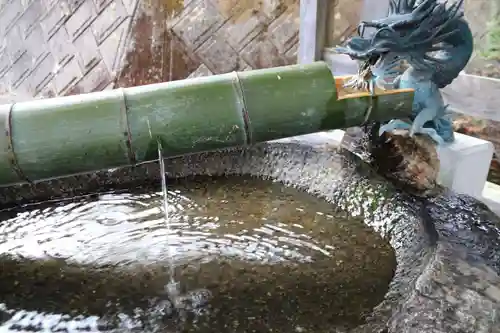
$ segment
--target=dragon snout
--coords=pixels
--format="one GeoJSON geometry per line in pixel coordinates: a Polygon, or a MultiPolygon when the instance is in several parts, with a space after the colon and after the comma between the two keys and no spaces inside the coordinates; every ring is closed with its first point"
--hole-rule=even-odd
{"type": "Polygon", "coordinates": [[[365,38],[365,34],[366,28],[373,28],[378,29],[383,28],[387,26],[388,25],[383,22],[373,21],[361,21],[358,25],[357,29],[357,33],[361,38],[365,38]]]}
{"type": "Polygon", "coordinates": [[[366,59],[370,56],[366,52],[369,45],[369,41],[359,37],[351,37],[342,45],[335,48],[335,50],[337,53],[349,55],[351,58],[360,59],[366,59]]]}
{"type": "Polygon", "coordinates": [[[334,49],[337,53],[344,54],[349,56],[355,60],[367,61],[369,65],[373,65],[385,54],[372,46],[369,40],[363,38],[357,37],[351,37],[342,45],[337,47],[334,49]]]}

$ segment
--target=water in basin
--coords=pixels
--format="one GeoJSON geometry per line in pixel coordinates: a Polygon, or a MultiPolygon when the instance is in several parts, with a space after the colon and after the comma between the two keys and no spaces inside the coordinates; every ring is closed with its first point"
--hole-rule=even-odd
{"type": "MultiPolygon", "coordinates": [[[[329,203],[290,187],[257,178],[235,176],[217,178],[201,177],[168,181],[168,204],[170,230],[166,227],[162,210],[162,193],[160,188],[138,188],[123,192],[102,194],[63,201],[56,201],[0,212],[0,297],[3,331],[20,330],[19,320],[31,320],[28,327],[58,331],[54,316],[67,323],[72,318],[95,318],[80,325],[79,330],[89,330],[94,323],[101,330],[109,329],[123,318],[123,314],[153,319],[156,329],[162,332],[188,331],[193,332],[333,332],[360,324],[375,305],[382,300],[393,274],[395,259],[393,251],[388,243],[358,220],[342,217],[329,203]],[[159,304],[166,305],[164,288],[169,279],[172,267],[183,294],[192,296],[192,306],[180,311],[170,310],[154,314],[152,309],[159,304]],[[203,289],[204,293],[189,293],[203,289]]],[[[127,330],[143,325],[146,320],[126,325],[127,330]]]]}

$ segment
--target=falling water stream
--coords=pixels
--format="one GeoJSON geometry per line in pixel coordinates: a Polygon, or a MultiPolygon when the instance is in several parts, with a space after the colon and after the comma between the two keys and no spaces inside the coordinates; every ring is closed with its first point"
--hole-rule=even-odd
{"type": "Polygon", "coordinates": [[[164,219],[167,231],[167,241],[168,253],[170,265],[170,277],[168,283],[167,281],[166,290],[170,297],[176,297],[179,293],[179,286],[175,279],[174,273],[175,263],[170,244],[169,239],[172,234],[172,230],[170,224],[169,216],[168,197],[168,193],[166,176],[165,163],[163,157],[163,150],[160,138],[157,140],[158,150],[158,159],[160,167],[161,181],[163,204],[164,219]]]}
{"type": "Polygon", "coordinates": [[[161,140],[157,139],[158,153],[158,158],[160,169],[162,196],[164,219],[167,232],[166,242],[169,266],[169,279],[165,286],[165,291],[169,298],[173,303],[173,306],[184,318],[186,314],[186,310],[190,310],[192,308],[199,308],[207,303],[212,294],[206,289],[201,289],[191,290],[185,294],[181,294],[181,287],[180,282],[175,280],[175,267],[176,265],[172,250],[170,239],[173,235],[169,215],[169,210],[168,193],[166,171],[165,166],[165,162],[163,158],[163,150],[161,140]]]}

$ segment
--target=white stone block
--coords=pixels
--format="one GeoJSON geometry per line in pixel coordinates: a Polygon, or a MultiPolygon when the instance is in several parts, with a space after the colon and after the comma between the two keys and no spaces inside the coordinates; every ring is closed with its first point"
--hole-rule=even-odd
{"type": "Polygon", "coordinates": [[[440,159],[441,164],[438,179],[441,185],[448,187],[456,192],[470,195],[481,200],[484,186],[485,186],[488,173],[494,150],[493,144],[488,141],[457,133],[455,133],[456,142],[439,147],[437,151],[440,159]]]}
{"type": "Polygon", "coordinates": [[[482,201],[495,213],[500,216],[500,185],[495,184],[488,182],[487,182],[483,190],[482,197],[482,201]]]}

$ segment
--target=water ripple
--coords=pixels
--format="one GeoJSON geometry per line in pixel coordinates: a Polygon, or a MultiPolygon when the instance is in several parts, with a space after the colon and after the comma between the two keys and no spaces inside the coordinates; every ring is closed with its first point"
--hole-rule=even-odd
{"type": "MultiPolygon", "coordinates": [[[[287,260],[309,261],[315,255],[331,256],[331,249],[327,249],[320,233],[311,230],[311,225],[333,219],[334,210],[322,200],[313,199],[305,200],[308,196],[292,189],[283,190],[280,185],[263,185],[247,180],[245,184],[222,183],[188,188],[178,183],[168,193],[168,209],[172,229],[170,235],[165,225],[161,208],[162,200],[161,192],[139,193],[109,193],[98,196],[29,207],[23,211],[14,212],[14,216],[4,220],[0,225],[0,253],[14,253],[29,257],[43,257],[48,256],[70,258],[80,262],[96,261],[103,262],[146,262],[168,260],[167,255],[169,249],[176,261],[191,260],[205,256],[235,256],[249,260],[256,260],[269,263],[287,260]]],[[[327,233],[337,237],[342,230],[338,225],[331,224],[327,233]]]]}
{"type": "MultiPolygon", "coordinates": [[[[0,211],[0,254],[20,255],[25,258],[3,256],[0,302],[5,302],[10,308],[0,309],[1,332],[24,331],[106,331],[106,320],[91,315],[110,312],[108,304],[122,304],[129,309],[137,307],[150,314],[169,310],[160,307],[165,293],[169,267],[175,269],[176,279],[184,289],[179,295],[169,298],[173,307],[193,313],[211,308],[208,323],[222,326],[215,328],[210,327],[203,332],[217,332],[239,322],[250,327],[265,324],[248,318],[260,318],[267,305],[273,319],[273,329],[281,327],[292,318],[314,324],[321,318],[327,328],[342,318],[353,318],[353,325],[383,296],[394,266],[394,255],[389,245],[359,220],[345,219],[335,214],[335,207],[320,199],[280,184],[247,177],[238,177],[214,179],[206,177],[192,180],[180,180],[169,185],[168,209],[171,228],[167,228],[162,210],[162,193],[151,189],[141,192],[110,193],[23,207],[16,210],[0,211]],[[56,257],[70,260],[32,260],[32,258],[56,257]],[[76,311],[77,316],[69,316],[68,311],[76,311]],[[176,267],[170,266],[171,254],[176,267]],[[78,319],[83,312],[88,316],[78,319]],[[143,305],[144,300],[154,302],[143,305]]],[[[143,331],[141,319],[115,312],[113,316],[119,331],[143,331]]]]}

